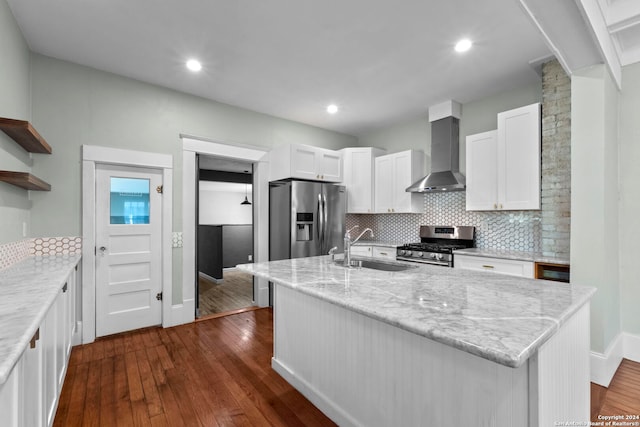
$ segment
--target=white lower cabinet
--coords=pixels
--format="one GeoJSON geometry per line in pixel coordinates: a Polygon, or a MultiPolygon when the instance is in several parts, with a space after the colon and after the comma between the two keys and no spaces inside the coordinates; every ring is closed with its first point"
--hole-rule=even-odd
{"type": "Polygon", "coordinates": [[[534,262],[526,261],[474,256],[456,254],[454,257],[454,268],[479,271],[487,271],[502,274],[530,278],[534,278],[534,262]]]}
{"type": "Polygon", "coordinates": [[[358,256],[371,257],[372,255],[372,246],[368,245],[353,245],[355,246],[351,246],[351,256],[358,256]]]}
{"type": "Polygon", "coordinates": [[[391,259],[395,260],[396,256],[396,252],[395,248],[389,247],[377,246],[373,246],[373,257],[376,258],[391,259]]]}
{"type": "Polygon", "coordinates": [[[77,270],[74,270],[69,276],[65,284],[59,291],[55,301],[47,312],[42,322],[5,383],[0,385],[0,410],[1,418],[0,425],[10,427],[39,427],[52,426],[68,364],[73,336],[76,331],[77,320],[76,315],[78,307],[76,301],[77,270]]]}

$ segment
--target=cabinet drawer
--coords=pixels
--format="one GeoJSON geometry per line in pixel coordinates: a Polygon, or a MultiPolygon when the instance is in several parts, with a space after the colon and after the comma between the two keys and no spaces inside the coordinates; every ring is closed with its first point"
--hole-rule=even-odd
{"type": "Polygon", "coordinates": [[[488,271],[503,274],[529,278],[534,278],[534,263],[532,262],[495,258],[470,256],[466,255],[454,255],[454,264],[455,268],[479,271],[488,271]]]}
{"type": "Polygon", "coordinates": [[[390,259],[395,260],[396,256],[396,252],[395,248],[390,247],[374,246],[373,249],[373,257],[376,258],[390,259]]]}
{"type": "Polygon", "coordinates": [[[355,246],[351,246],[351,256],[362,256],[371,257],[372,255],[372,247],[367,245],[359,245],[355,246]]]}

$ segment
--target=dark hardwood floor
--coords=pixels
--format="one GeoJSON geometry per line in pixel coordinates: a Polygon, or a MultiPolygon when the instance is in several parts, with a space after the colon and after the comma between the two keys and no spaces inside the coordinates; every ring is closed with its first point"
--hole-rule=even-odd
{"type": "Polygon", "coordinates": [[[226,269],[223,273],[223,279],[222,283],[218,284],[199,276],[199,301],[200,317],[232,311],[249,307],[253,305],[253,283],[252,276],[246,273],[239,271],[226,269]]]}
{"type": "MultiPolygon", "coordinates": [[[[74,347],[54,423],[55,426],[267,426],[330,426],[335,425],[270,367],[273,344],[273,315],[271,309],[259,309],[170,328],[149,328],[99,339],[91,344],[74,347]]],[[[624,359],[609,387],[591,386],[591,421],[598,421],[598,415],[640,415],[640,364],[624,359]]]]}
{"type": "MultiPolygon", "coordinates": [[[[591,383],[591,422],[602,421],[597,415],[610,416],[616,415],[627,416],[640,416],[640,363],[634,362],[627,359],[623,359],[614,376],[608,388],[603,387],[596,384],[591,383]]],[[[640,419],[623,419],[619,421],[640,423],[640,419]]]]}
{"type": "Polygon", "coordinates": [[[261,309],[166,329],[152,328],[102,338],[91,344],[74,347],[54,423],[55,426],[243,426],[330,426],[335,425],[270,367],[273,344],[272,313],[271,309],[261,309]]]}

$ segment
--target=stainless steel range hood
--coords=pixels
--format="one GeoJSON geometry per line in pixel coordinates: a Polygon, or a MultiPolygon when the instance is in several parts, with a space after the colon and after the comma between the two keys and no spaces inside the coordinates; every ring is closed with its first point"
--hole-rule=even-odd
{"type": "Polygon", "coordinates": [[[431,173],[414,183],[405,190],[409,192],[430,192],[465,191],[466,178],[459,172],[459,125],[460,105],[451,100],[429,109],[429,114],[431,122],[431,173]]]}

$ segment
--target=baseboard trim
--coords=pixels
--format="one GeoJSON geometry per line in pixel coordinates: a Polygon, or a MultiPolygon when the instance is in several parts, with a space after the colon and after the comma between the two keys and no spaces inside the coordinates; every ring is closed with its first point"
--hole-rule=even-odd
{"type": "Polygon", "coordinates": [[[205,279],[213,282],[217,284],[221,284],[223,283],[223,279],[222,278],[218,279],[211,276],[207,274],[202,272],[198,272],[199,277],[201,277],[205,279]]]}
{"type": "Polygon", "coordinates": [[[591,381],[604,387],[608,387],[622,359],[625,358],[640,363],[640,336],[628,333],[622,332],[613,340],[607,348],[604,353],[595,352],[591,351],[591,381]]]}
{"type": "Polygon", "coordinates": [[[302,394],[328,417],[337,424],[341,426],[358,426],[359,424],[341,408],[325,395],[317,390],[313,385],[300,378],[292,371],[274,357],[272,359],[272,368],[291,385],[302,394]]]}

